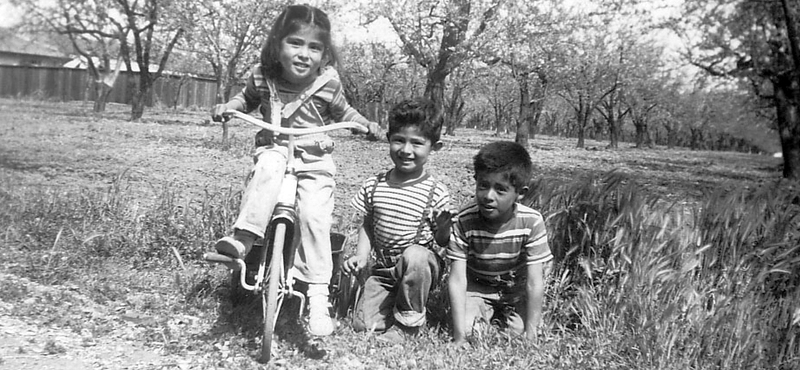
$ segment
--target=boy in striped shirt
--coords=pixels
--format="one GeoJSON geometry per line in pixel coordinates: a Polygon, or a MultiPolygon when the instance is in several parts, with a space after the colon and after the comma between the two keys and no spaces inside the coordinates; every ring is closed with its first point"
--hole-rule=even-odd
{"type": "Polygon", "coordinates": [[[552,259],[543,218],[540,213],[518,202],[528,190],[528,184],[532,174],[532,161],[525,148],[513,142],[494,142],[484,146],[474,158],[474,165],[476,185],[475,199],[460,211],[454,224],[447,255],[452,261],[448,284],[453,320],[454,340],[455,344],[463,344],[474,324],[482,321],[496,323],[530,339],[534,338],[541,322],[544,286],[543,265],[552,259]]]}
{"type": "Polygon", "coordinates": [[[376,261],[365,282],[362,295],[356,305],[353,317],[353,328],[357,331],[373,330],[381,333],[394,326],[393,335],[385,336],[388,340],[402,339],[405,333],[416,333],[426,321],[426,305],[429,291],[439,279],[444,263],[443,256],[449,239],[453,213],[449,212],[449,193],[445,186],[430,175],[424,168],[430,153],[441,148],[440,134],[443,122],[442,114],[429,99],[418,98],[401,102],[390,111],[388,128],[389,154],[395,166],[390,170],[371,177],[364,182],[351,204],[364,218],[360,228],[356,254],[345,261],[343,268],[346,273],[356,273],[367,266],[371,251],[375,251],[376,261]]]}

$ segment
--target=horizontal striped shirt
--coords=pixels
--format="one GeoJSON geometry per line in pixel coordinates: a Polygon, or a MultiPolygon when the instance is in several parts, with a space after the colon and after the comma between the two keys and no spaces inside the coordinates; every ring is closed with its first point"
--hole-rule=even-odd
{"type": "MultiPolygon", "coordinates": [[[[310,100],[305,94],[310,85],[299,88],[290,85],[282,79],[273,79],[279,98],[285,105],[298,98],[306,100],[289,118],[284,117],[281,125],[286,127],[303,128],[316,127],[329,124],[333,122],[353,121],[368,125],[369,121],[365,118],[347,102],[338,73],[331,67],[327,67],[320,77],[331,78],[322,87],[311,93],[310,100]]],[[[231,99],[242,103],[248,113],[258,108],[265,122],[269,122],[271,109],[270,104],[270,92],[267,81],[267,77],[262,73],[261,65],[256,65],[252,70],[242,91],[231,99]]]]}
{"type": "Polygon", "coordinates": [[[493,226],[483,220],[476,203],[473,201],[460,211],[457,220],[453,226],[453,232],[448,249],[447,256],[453,260],[462,260],[467,262],[467,273],[471,278],[490,285],[505,286],[513,286],[525,280],[525,266],[550,261],[552,256],[548,243],[544,220],[539,212],[519,203],[515,204],[514,216],[502,225],[493,226]]]}
{"type": "Polygon", "coordinates": [[[351,201],[351,205],[359,212],[373,217],[374,249],[392,249],[401,250],[413,244],[421,226],[420,239],[417,244],[424,245],[433,242],[433,235],[428,218],[431,209],[425,209],[429,201],[429,195],[432,195],[431,207],[438,209],[449,209],[450,196],[446,186],[432,178],[428,173],[413,183],[394,184],[387,181],[388,175],[370,177],[364,182],[356,195],[351,201]]]}

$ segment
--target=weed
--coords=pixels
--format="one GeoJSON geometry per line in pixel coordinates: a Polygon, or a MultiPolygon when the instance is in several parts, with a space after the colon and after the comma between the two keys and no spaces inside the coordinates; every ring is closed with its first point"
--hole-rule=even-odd
{"type": "Polygon", "coordinates": [[[57,343],[52,339],[48,339],[45,344],[43,348],[44,355],[45,354],[52,355],[66,353],[66,348],[63,346],[57,343]]]}

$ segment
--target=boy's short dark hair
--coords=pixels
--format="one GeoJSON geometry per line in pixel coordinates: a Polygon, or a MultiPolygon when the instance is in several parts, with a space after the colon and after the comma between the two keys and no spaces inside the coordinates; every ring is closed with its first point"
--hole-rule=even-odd
{"type": "Polygon", "coordinates": [[[417,127],[424,137],[435,143],[439,141],[444,120],[441,110],[436,106],[432,100],[425,98],[413,98],[404,100],[395,105],[390,111],[388,120],[389,124],[387,135],[389,136],[400,131],[402,129],[409,126],[417,127]]]}
{"type": "Polygon", "coordinates": [[[479,174],[494,173],[499,173],[504,174],[517,191],[528,185],[532,176],[533,168],[531,157],[524,147],[514,142],[508,141],[497,141],[484,145],[474,157],[473,163],[476,178],[479,174]]]}

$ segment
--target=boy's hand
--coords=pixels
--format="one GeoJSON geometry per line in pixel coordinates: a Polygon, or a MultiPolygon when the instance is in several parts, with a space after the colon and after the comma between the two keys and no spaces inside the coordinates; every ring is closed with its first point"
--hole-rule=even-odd
{"type": "Polygon", "coordinates": [[[366,134],[366,139],[372,141],[377,141],[381,140],[381,136],[383,136],[382,130],[377,122],[371,122],[367,125],[368,131],[366,134]]]}
{"type": "Polygon", "coordinates": [[[355,255],[345,260],[345,261],[342,267],[344,272],[347,274],[356,274],[360,272],[367,264],[368,256],[363,256],[355,255]]]}
{"type": "Polygon", "coordinates": [[[216,122],[226,122],[230,119],[230,115],[223,114],[229,109],[226,104],[217,104],[212,108],[211,112],[212,120],[216,122]]]}
{"type": "Polygon", "coordinates": [[[432,209],[429,217],[433,224],[433,228],[438,229],[443,228],[448,230],[452,227],[453,219],[457,213],[453,211],[449,210],[432,209]]]}

